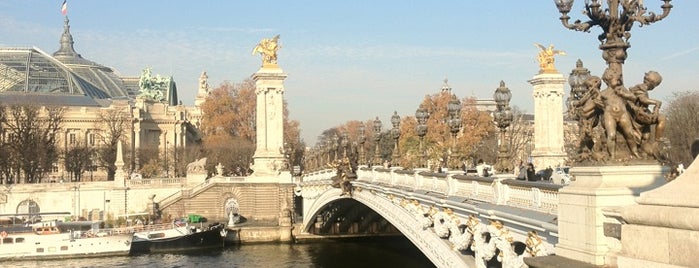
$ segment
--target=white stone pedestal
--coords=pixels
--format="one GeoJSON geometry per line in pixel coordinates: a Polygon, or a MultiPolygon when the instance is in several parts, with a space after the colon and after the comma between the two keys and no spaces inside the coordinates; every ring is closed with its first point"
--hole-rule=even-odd
{"type": "Polygon", "coordinates": [[[536,169],[544,169],[548,167],[555,167],[563,164],[567,156],[564,150],[563,123],[563,102],[564,88],[566,81],[565,77],[559,73],[543,73],[535,76],[528,81],[533,87],[534,108],[535,112],[534,123],[534,147],[532,153],[532,161],[536,169]]]}
{"type": "Polygon", "coordinates": [[[602,210],[606,208],[613,208],[635,204],[635,199],[641,192],[656,188],[664,184],[665,180],[662,174],[668,169],[658,165],[636,165],[628,166],[572,167],[570,173],[576,179],[569,186],[562,188],[559,192],[558,223],[559,242],[556,246],[556,255],[596,265],[602,265],[615,262],[615,260],[606,260],[615,239],[606,237],[604,231],[604,222],[613,222],[602,214],[602,210]]]}
{"type": "Polygon", "coordinates": [[[637,200],[638,204],[626,207],[622,211],[622,217],[628,223],[622,225],[621,240],[622,249],[618,258],[619,267],[696,267],[699,263],[699,195],[699,182],[699,161],[695,159],[685,172],[674,180],[654,190],[642,193],[637,200]]]}

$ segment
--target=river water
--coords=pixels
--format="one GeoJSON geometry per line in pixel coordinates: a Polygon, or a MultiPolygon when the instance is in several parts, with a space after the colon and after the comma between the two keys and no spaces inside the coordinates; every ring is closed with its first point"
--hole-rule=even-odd
{"type": "Polygon", "coordinates": [[[201,268],[224,267],[253,267],[288,268],[317,267],[341,268],[400,267],[406,268],[419,267],[435,267],[410,241],[403,237],[395,238],[366,241],[351,241],[347,240],[324,242],[314,242],[295,244],[289,243],[275,244],[254,244],[234,245],[218,251],[192,254],[149,254],[133,256],[75,259],[43,261],[18,261],[10,263],[2,263],[0,266],[7,267],[118,267],[194,267],[201,268]]]}

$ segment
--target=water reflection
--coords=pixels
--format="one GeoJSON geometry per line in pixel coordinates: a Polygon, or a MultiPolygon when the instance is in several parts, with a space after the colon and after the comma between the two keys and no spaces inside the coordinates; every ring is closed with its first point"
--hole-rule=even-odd
{"type": "Polygon", "coordinates": [[[13,267],[141,267],[196,267],[200,268],[219,267],[286,267],[290,268],[327,267],[339,268],[348,267],[356,268],[385,267],[434,267],[428,259],[404,237],[397,238],[386,238],[367,240],[350,241],[344,240],[340,242],[332,241],[295,244],[255,244],[235,245],[222,250],[210,252],[200,252],[193,254],[151,254],[132,256],[41,261],[21,261],[13,262],[13,267]]]}

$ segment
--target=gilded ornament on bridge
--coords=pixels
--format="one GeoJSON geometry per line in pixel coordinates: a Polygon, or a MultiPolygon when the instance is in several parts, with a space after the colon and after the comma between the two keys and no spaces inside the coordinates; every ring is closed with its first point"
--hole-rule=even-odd
{"type": "Polygon", "coordinates": [[[274,36],[276,37],[262,39],[255,47],[252,52],[253,56],[254,55],[259,53],[262,57],[262,67],[268,66],[272,67],[277,65],[277,51],[281,48],[281,44],[279,44],[279,35],[274,36]]]}
{"type": "Polygon", "coordinates": [[[332,187],[339,188],[343,189],[341,195],[347,195],[352,196],[352,186],[351,181],[355,181],[357,177],[354,171],[356,169],[351,164],[349,159],[347,157],[337,160],[335,162],[327,164],[329,167],[336,170],[336,176],[332,176],[332,187]]]}
{"type": "Polygon", "coordinates": [[[527,254],[528,252],[531,257],[546,255],[545,250],[543,247],[543,242],[536,232],[536,231],[533,230],[527,233],[528,236],[525,242],[527,254]]]}
{"type": "Polygon", "coordinates": [[[537,56],[537,59],[539,63],[540,69],[539,74],[548,73],[559,73],[556,69],[554,64],[555,60],[554,56],[559,55],[566,55],[565,51],[559,50],[555,50],[552,44],[547,47],[537,43],[535,44],[540,50],[537,56]]]}

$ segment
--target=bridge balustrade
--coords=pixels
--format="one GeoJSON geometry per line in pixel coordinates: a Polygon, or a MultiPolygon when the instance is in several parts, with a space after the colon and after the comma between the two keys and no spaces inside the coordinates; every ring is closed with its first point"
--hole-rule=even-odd
{"type": "Polygon", "coordinates": [[[467,198],[473,200],[500,205],[505,205],[542,212],[549,214],[557,214],[558,204],[558,190],[563,186],[545,182],[518,181],[511,175],[497,175],[493,177],[482,177],[449,173],[435,173],[427,171],[402,170],[398,168],[358,168],[357,173],[358,180],[410,191],[423,191],[428,192],[446,197],[455,196],[467,198]]]}
{"type": "Polygon", "coordinates": [[[144,185],[152,185],[173,184],[181,184],[186,183],[186,178],[152,178],[150,179],[130,179],[126,180],[126,182],[127,186],[144,185]]]}
{"type": "Polygon", "coordinates": [[[326,169],[328,170],[323,170],[317,171],[310,173],[304,174],[303,179],[304,182],[317,181],[321,181],[330,179],[333,176],[335,176],[335,171],[330,169],[326,169]]]}

